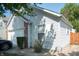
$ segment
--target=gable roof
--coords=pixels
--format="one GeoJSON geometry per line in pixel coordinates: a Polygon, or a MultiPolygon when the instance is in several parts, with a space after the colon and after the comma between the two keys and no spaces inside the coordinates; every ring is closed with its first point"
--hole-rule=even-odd
{"type": "MultiPolygon", "coordinates": [[[[15,15],[14,14],[10,16],[6,26],[7,28],[15,15]]],[[[25,22],[30,24],[31,23],[28,19],[24,17],[22,20],[25,22]]]]}
{"type": "Polygon", "coordinates": [[[64,21],[67,25],[69,25],[71,27],[73,27],[69,21],[65,18],[63,14],[58,13],[54,11],[53,11],[40,7],[36,6],[38,7],[33,7],[47,13],[51,14],[60,18],[64,18],[60,20],[64,21]]]}
{"type": "MultiPolygon", "coordinates": [[[[34,8],[42,11],[53,15],[64,19],[60,19],[62,20],[71,27],[73,27],[69,21],[61,14],[47,9],[41,7],[35,6],[32,7],[34,8]]],[[[27,23],[27,20],[29,24],[30,23],[32,22],[28,21],[28,19],[24,17],[23,20],[23,21],[27,23]]],[[[12,19],[12,15],[7,23],[7,27],[8,26],[12,19]]]]}
{"type": "Polygon", "coordinates": [[[46,9],[38,6],[33,7],[37,9],[38,9],[44,12],[47,12],[48,13],[59,17],[63,15],[58,13],[57,12],[46,9]]]}

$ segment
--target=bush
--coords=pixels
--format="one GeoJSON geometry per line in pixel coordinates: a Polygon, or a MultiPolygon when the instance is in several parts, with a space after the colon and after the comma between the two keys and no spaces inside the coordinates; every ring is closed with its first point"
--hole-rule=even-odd
{"type": "Polygon", "coordinates": [[[22,49],[25,48],[25,44],[26,38],[24,37],[17,37],[17,43],[18,47],[22,49]]]}
{"type": "Polygon", "coordinates": [[[34,51],[38,53],[40,53],[42,50],[42,43],[38,40],[36,40],[34,46],[34,51]]]}

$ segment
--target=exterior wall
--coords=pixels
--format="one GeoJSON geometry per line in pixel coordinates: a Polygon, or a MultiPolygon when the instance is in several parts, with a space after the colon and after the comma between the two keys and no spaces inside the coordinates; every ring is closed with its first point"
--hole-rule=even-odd
{"type": "MultiPolygon", "coordinates": [[[[43,39],[44,43],[43,48],[52,49],[58,48],[59,49],[67,45],[67,43],[68,45],[70,41],[69,40],[69,34],[67,34],[67,31],[71,32],[69,31],[72,29],[59,18],[53,15],[48,14],[48,13],[43,12],[39,10],[35,10],[37,11],[35,14],[35,16],[31,16],[25,15],[25,17],[29,20],[31,20],[29,21],[33,24],[29,24],[28,31],[28,45],[29,47],[33,47],[36,39],[37,41],[38,39],[38,33],[41,32],[39,33],[44,33],[44,38],[43,39]],[[45,20],[45,26],[44,31],[39,31],[38,25],[42,24],[45,20]]],[[[15,16],[8,27],[8,30],[11,32],[8,32],[8,36],[9,34],[8,38],[9,40],[13,40],[13,42],[16,46],[18,44],[14,43],[16,42],[16,37],[19,36],[24,36],[24,22],[21,20],[19,20],[23,18],[18,17],[20,18],[15,18],[15,16]]]]}
{"type": "Polygon", "coordinates": [[[58,47],[59,49],[67,46],[70,44],[70,33],[72,30],[72,28],[61,20],[60,21],[60,33],[59,31],[60,38],[59,39],[61,40],[57,41],[61,43],[57,43],[58,45],[58,47]]]}
{"type": "Polygon", "coordinates": [[[2,39],[6,39],[6,33],[5,35],[6,30],[5,29],[5,25],[1,17],[0,20],[0,38],[2,39]]]}
{"type": "Polygon", "coordinates": [[[11,40],[14,46],[17,46],[17,42],[16,38],[19,37],[23,37],[24,35],[24,30],[17,30],[9,32],[8,33],[8,40],[11,40]]]}
{"type": "Polygon", "coordinates": [[[21,17],[17,16],[14,16],[11,21],[8,27],[8,30],[11,30],[22,29],[24,28],[24,22],[21,17]]]}
{"type": "Polygon", "coordinates": [[[46,28],[45,33],[45,40],[46,38],[45,42],[46,40],[45,46],[46,44],[46,48],[44,45],[44,48],[50,49],[54,49],[53,50],[57,48],[59,50],[60,50],[64,47],[69,46],[70,42],[70,32],[72,31],[72,27],[71,27],[67,24],[60,18],[53,16],[52,16],[48,14],[43,15],[45,16],[46,24],[45,22],[46,25],[45,30],[46,28]],[[53,27],[54,31],[52,29],[51,31],[51,26],[53,23],[53,27]],[[48,37],[47,35],[48,33],[48,37]]]}
{"type": "Polygon", "coordinates": [[[45,17],[46,22],[45,29],[45,42],[43,47],[49,49],[55,49],[56,45],[55,44],[56,39],[57,41],[58,35],[59,34],[57,34],[59,30],[58,25],[59,27],[57,20],[56,22],[54,18],[51,19],[50,17],[45,17]],[[57,29],[58,29],[58,30],[57,31],[57,29]]]}
{"type": "Polygon", "coordinates": [[[38,39],[38,35],[39,31],[38,26],[39,24],[43,24],[42,23],[45,19],[45,29],[46,30],[42,31],[45,35],[43,39],[44,41],[44,43],[43,48],[52,49],[56,49],[54,48],[60,49],[64,47],[69,44],[70,40],[69,42],[70,37],[69,39],[69,34],[66,34],[67,30],[71,31],[70,30],[73,28],[70,28],[70,26],[66,24],[59,18],[55,16],[51,15],[47,13],[41,12],[43,11],[36,10],[37,12],[36,11],[36,16],[33,16],[27,17],[32,23],[30,26],[29,33],[30,31],[29,36],[29,45],[32,46],[34,45],[36,39],[37,40],[38,39]]]}
{"type": "Polygon", "coordinates": [[[46,17],[47,21],[46,21],[46,32],[45,33],[46,33],[46,37],[45,38],[49,40],[46,40],[47,41],[45,44],[47,47],[44,48],[51,49],[51,50],[53,49],[53,50],[57,48],[57,50],[61,50],[64,47],[68,46],[70,44],[70,33],[72,31],[72,28],[61,20],[60,20],[60,18],[59,19],[56,19],[56,20],[59,20],[59,21],[55,21],[55,19],[54,18],[50,19],[51,17],[48,18],[46,17]],[[54,29],[54,32],[53,33],[49,31],[51,31],[50,29],[52,24],[53,24],[53,29],[54,29]],[[52,36],[54,35],[55,32],[55,37],[52,36]],[[47,36],[47,33],[49,36],[47,36]],[[49,35],[48,33],[50,33],[49,35]],[[52,34],[52,35],[51,35],[52,34]]]}
{"type": "Polygon", "coordinates": [[[12,20],[9,25],[8,28],[8,40],[11,40],[13,43],[15,47],[17,45],[16,38],[16,37],[23,36],[24,36],[24,21],[20,20],[23,18],[19,17],[15,17],[15,15],[12,19],[12,20]]]}
{"type": "Polygon", "coordinates": [[[28,34],[29,35],[28,38],[28,45],[31,47],[33,47],[36,39],[37,41],[38,39],[38,26],[40,22],[41,18],[42,20],[42,15],[38,14],[40,15],[34,16],[29,16],[25,15],[26,18],[32,22],[33,23],[29,25],[29,29],[27,30],[29,31],[28,34]]]}
{"type": "Polygon", "coordinates": [[[31,45],[32,47],[34,44],[36,39],[37,40],[38,39],[38,35],[39,31],[38,26],[40,23],[41,25],[44,20],[45,22],[45,30],[40,32],[43,32],[45,34],[44,39],[43,37],[44,43],[43,48],[51,49],[55,49],[56,46],[54,41],[59,38],[58,34],[57,34],[59,30],[59,21],[60,19],[56,17],[52,16],[48,14],[46,14],[42,12],[37,10],[36,16],[31,16],[26,18],[31,19],[29,20],[33,23],[30,25],[30,35],[29,39],[30,37],[29,42],[31,45]],[[55,37],[55,35],[56,35],[56,36],[55,37]]]}

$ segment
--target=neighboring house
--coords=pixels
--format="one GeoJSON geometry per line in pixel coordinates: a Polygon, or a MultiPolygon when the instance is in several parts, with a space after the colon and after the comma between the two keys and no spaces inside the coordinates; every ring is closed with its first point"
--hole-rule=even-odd
{"type": "Polygon", "coordinates": [[[8,38],[7,39],[12,41],[15,47],[16,45],[17,47],[17,43],[16,38],[19,37],[27,37],[26,41],[27,39],[27,44],[25,44],[29,47],[27,48],[33,47],[33,46],[35,42],[35,40],[39,40],[44,41],[43,48],[52,49],[56,49],[54,48],[60,49],[70,44],[70,32],[71,32],[73,27],[72,26],[66,19],[63,15],[57,13],[52,11],[50,11],[46,9],[36,7],[34,10],[35,12],[35,16],[31,16],[25,15],[26,19],[21,18],[23,17],[17,16],[11,16],[7,24],[7,28],[8,32],[7,30],[8,36],[8,38]]]}
{"type": "Polygon", "coordinates": [[[0,17],[0,39],[6,39],[7,38],[6,34],[7,36],[6,31],[6,25],[9,18],[10,17],[0,17]]]}

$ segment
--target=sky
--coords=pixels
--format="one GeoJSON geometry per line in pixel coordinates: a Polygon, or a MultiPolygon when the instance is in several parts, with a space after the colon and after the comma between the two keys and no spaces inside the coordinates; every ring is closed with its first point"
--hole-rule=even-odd
{"type": "MultiPolygon", "coordinates": [[[[63,8],[65,4],[63,3],[41,3],[43,4],[38,4],[38,6],[39,6],[46,9],[54,11],[60,13],[61,8],[63,8]]],[[[10,16],[10,13],[8,12],[5,13],[6,16],[10,16]]]]}
{"type": "Polygon", "coordinates": [[[53,11],[60,13],[61,8],[63,8],[65,4],[63,3],[45,3],[43,4],[39,4],[39,6],[53,11]]]}

